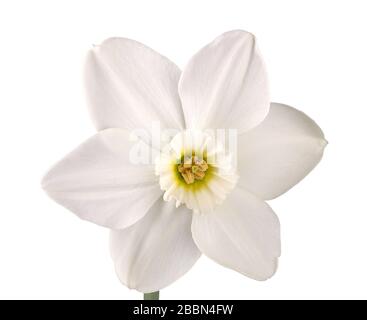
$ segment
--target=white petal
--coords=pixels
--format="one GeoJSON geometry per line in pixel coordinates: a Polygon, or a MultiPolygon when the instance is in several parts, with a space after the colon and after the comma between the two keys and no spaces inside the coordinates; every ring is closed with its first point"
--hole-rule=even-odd
{"type": "Polygon", "coordinates": [[[209,214],[193,214],[192,232],[194,240],[200,250],[206,255],[223,266],[230,268],[256,280],[265,280],[271,277],[275,273],[277,266],[277,259],[280,255],[280,228],[278,219],[276,215],[266,203],[242,189],[236,188],[228,197],[224,203],[213,212],[209,214]]]}
{"type": "Polygon", "coordinates": [[[266,115],[270,105],[268,84],[264,64],[260,55],[254,36],[246,31],[231,31],[220,36],[197,53],[189,62],[182,74],[179,84],[179,92],[183,107],[187,127],[199,129],[233,128],[241,132],[246,131],[260,123],[266,115]]]}
{"type": "Polygon", "coordinates": [[[190,228],[192,219],[192,215],[190,211],[184,207],[176,208],[174,201],[166,202],[161,199],[159,199],[143,219],[127,229],[111,232],[111,254],[114,261],[117,274],[121,282],[131,288],[147,293],[159,290],[167,286],[176,280],[188,271],[194,264],[200,256],[200,252],[197,248],[193,241],[190,228]]]}
{"type": "Polygon", "coordinates": [[[300,181],[315,167],[322,157],[323,151],[327,143],[321,130],[314,121],[298,110],[282,104],[272,103],[269,114],[266,118],[260,125],[249,132],[242,135],[238,138],[238,164],[240,176],[239,185],[240,185],[263,199],[272,199],[284,193],[300,181]]]}
{"type": "Polygon", "coordinates": [[[92,117],[98,129],[113,128],[122,128],[130,130],[137,129],[150,129],[153,121],[159,121],[163,128],[184,129],[184,123],[183,114],[177,88],[181,71],[175,64],[151,49],[135,41],[122,38],[110,38],[92,49],[87,57],[85,73],[87,96],[92,117]]]}
{"type": "Polygon", "coordinates": [[[154,174],[154,168],[149,165],[131,164],[129,157],[129,152],[132,142],[128,138],[128,134],[123,129],[108,129],[98,133],[85,142],[58,163],[47,173],[42,182],[43,187],[51,198],[77,215],[81,218],[109,228],[123,228],[131,225],[142,218],[161,194],[157,179],[154,174]]]}

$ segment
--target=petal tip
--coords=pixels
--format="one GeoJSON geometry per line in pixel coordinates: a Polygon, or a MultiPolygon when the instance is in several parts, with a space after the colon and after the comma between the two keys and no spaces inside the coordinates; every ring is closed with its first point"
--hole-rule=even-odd
{"type": "MultiPolygon", "coordinates": [[[[250,276],[251,279],[261,282],[264,282],[271,279],[274,276],[278,269],[278,263],[279,259],[278,258],[274,258],[272,262],[272,266],[269,268],[268,272],[264,272],[264,274],[254,276],[250,276]]],[[[248,276],[247,274],[246,276],[248,276]]]]}
{"type": "Polygon", "coordinates": [[[329,144],[328,139],[327,141],[324,137],[321,141],[321,146],[324,148],[329,144]]]}
{"type": "Polygon", "coordinates": [[[49,185],[50,171],[46,172],[43,176],[40,181],[40,186],[47,194],[49,190],[49,185]]]}
{"type": "Polygon", "coordinates": [[[237,34],[239,35],[250,36],[254,38],[255,38],[255,35],[252,33],[248,31],[241,29],[234,29],[232,30],[226,31],[226,32],[222,34],[224,35],[237,34]]]}

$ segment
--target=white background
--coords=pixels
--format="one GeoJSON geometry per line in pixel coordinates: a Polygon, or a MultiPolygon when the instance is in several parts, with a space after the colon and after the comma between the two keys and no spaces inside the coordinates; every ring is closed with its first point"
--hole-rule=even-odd
{"type": "Polygon", "coordinates": [[[255,282],[202,257],[192,270],[161,293],[162,299],[232,299],[367,298],[367,212],[366,208],[367,124],[367,9],[365,1],[293,1],[213,1],[151,1],[91,1],[21,1],[13,0],[0,3],[0,281],[0,298],[140,299],[142,294],[122,286],[115,275],[108,248],[108,230],[83,221],[49,199],[40,188],[40,179],[47,169],[95,131],[88,116],[83,90],[82,69],[87,50],[107,37],[120,36],[136,39],[169,57],[182,67],[192,54],[222,32],[238,28],[250,31],[256,35],[268,68],[273,100],[297,107],[313,118],[324,131],[329,143],[322,162],[307,178],[289,192],[270,203],[279,216],[282,224],[282,256],[277,274],[268,282],[255,282]]]}

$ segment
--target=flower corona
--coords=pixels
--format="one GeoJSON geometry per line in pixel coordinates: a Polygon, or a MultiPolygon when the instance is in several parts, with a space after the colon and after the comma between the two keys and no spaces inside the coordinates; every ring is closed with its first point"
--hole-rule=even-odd
{"type": "Polygon", "coordinates": [[[223,202],[226,196],[235,186],[238,177],[237,176],[235,165],[232,160],[231,154],[211,135],[197,130],[187,130],[176,135],[168,145],[164,147],[160,155],[156,161],[156,174],[159,176],[160,186],[164,193],[164,200],[168,201],[172,200],[176,201],[176,207],[183,204],[196,213],[200,212],[204,213],[212,211],[217,205],[223,202]]]}

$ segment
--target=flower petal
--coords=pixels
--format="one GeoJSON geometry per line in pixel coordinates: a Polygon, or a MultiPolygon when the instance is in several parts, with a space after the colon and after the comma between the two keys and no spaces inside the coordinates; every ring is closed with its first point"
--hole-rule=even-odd
{"type": "Polygon", "coordinates": [[[224,203],[213,212],[209,214],[193,214],[192,232],[194,240],[200,250],[211,259],[226,267],[230,268],[256,280],[265,280],[271,277],[275,273],[277,266],[277,259],[280,255],[280,228],[278,219],[276,215],[266,203],[242,189],[236,188],[229,196],[224,203]]]}
{"type": "Polygon", "coordinates": [[[175,281],[189,270],[201,255],[193,241],[190,229],[192,218],[191,212],[183,206],[176,208],[174,201],[166,202],[161,199],[159,199],[143,219],[127,229],[111,232],[111,254],[114,261],[117,274],[122,283],[131,288],[147,293],[159,290],[175,281]]]}
{"type": "Polygon", "coordinates": [[[132,225],[146,214],[158,197],[162,195],[157,179],[154,174],[154,168],[150,165],[144,165],[132,164],[129,158],[129,152],[132,142],[128,141],[129,135],[123,129],[108,129],[98,133],[85,142],[58,163],[47,173],[42,182],[43,187],[51,198],[77,215],[81,218],[109,228],[122,228],[132,225]]]}
{"type": "Polygon", "coordinates": [[[314,121],[301,112],[288,106],[272,102],[269,114],[266,118],[260,125],[249,132],[239,136],[238,143],[238,164],[240,176],[239,183],[244,188],[263,199],[272,199],[284,193],[300,181],[315,167],[322,157],[324,148],[327,143],[321,130],[314,121]]]}
{"type": "Polygon", "coordinates": [[[88,53],[85,71],[85,77],[87,96],[92,117],[98,129],[113,128],[122,128],[130,130],[139,129],[151,129],[152,122],[159,121],[163,128],[184,129],[184,119],[177,87],[181,72],[177,66],[165,57],[140,43],[132,40],[121,38],[111,38],[96,46],[88,53]]]}
{"type": "Polygon", "coordinates": [[[184,111],[187,128],[205,129],[228,128],[238,129],[240,133],[248,130],[260,123],[265,117],[269,109],[270,101],[268,84],[264,64],[260,55],[254,36],[248,32],[236,30],[223,34],[198,52],[189,62],[182,74],[179,84],[179,91],[184,111]]]}

